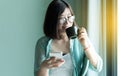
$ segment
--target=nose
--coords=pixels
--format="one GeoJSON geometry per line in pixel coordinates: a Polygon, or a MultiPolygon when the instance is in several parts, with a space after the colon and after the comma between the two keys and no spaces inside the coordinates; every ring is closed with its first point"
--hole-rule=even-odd
{"type": "Polygon", "coordinates": [[[69,20],[67,18],[65,22],[67,25],[69,22],[69,20]]]}
{"type": "Polygon", "coordinates": [[[67,18],[64,24],[65,29],[66,28],[70,27],[70,23],[69,22],[67,18]]]}
{"type": "Polygon", "coordinates": [[[64,25],[65,28],[68,28],[72,26],[72,25],[67,18],[64,25]]]}

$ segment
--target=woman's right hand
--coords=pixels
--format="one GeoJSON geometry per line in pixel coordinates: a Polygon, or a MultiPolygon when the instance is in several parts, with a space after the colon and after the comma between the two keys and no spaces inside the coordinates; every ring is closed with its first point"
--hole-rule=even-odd
{"type": "Polygon", "coordinates": [[[59,67],[63,64],[64,64],[65,61],[63,59],[59,59],[55,57],[50,57],[49,59],[45,60],[42,62],[40,68],[41,66],[41,70],[43,67],[45,69],[49,69],[59,67]]]}

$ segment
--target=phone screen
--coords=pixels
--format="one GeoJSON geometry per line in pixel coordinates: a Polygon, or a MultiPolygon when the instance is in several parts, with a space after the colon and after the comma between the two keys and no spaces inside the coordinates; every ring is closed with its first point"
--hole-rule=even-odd
{"type": "Polygon", "coordinates": [[[62,58],[62,52],[50,52],[50,57],[53,57],[62,58]]]}

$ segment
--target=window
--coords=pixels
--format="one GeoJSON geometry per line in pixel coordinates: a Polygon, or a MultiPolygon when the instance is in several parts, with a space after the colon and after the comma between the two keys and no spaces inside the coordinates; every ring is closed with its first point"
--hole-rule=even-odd
{"type": "MultiPolygon", "coordinates": [[[[87,76],[117,76],[117,47],[117,0],[75,0],[75,6],[74,4],[75,9],[75,13],[77,18],[76,19],[79,26],[83,26],[87,28],[89,35],[90,39],[92,40],[93,44],[98,51],[97,51],[99,54],[103,59],[103,70],[99,73],[97,73],[90,71],[87,76]]],[[[119,41],[120,39],[120,30],[119,32],[119,41]]],[[[120,29],[120,22],[119,24],[119,31],[120,29]]],[[[119,47],[118,49],[120,49],[120,45],[119,47]]],[[[120,4],[118,4],[119,5],[118,8],[120,5],[120,4]]],[[[119,44],[120,42],[120,41],[118,42],[119,44]]],[[[120,65],[120,62],[119,63],[120,65]]]]}
{"type": "Polygon", "coordinates": [[[117,64],[118,66],[117,71],[118,75],[116,76],[120,76],[120,0],[118,0],[118,4],[117,9],[118,7],[118,36],[117,34],[118,38],[118,42],[117,40],[118,44],[117,55],[117,60],[118,60],[117,64]]]}

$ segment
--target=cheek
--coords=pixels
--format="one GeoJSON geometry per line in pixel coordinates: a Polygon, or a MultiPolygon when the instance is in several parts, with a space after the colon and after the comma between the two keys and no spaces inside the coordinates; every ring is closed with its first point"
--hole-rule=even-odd
{"type": "Polygon", "coordinates": [[[70,23],[70,28],[73,24],[74,23],[70,23]]]}
{"type": "Polygon", "coordinates": [[[64,30],[70,27],[72,27],[73,23],[69,23],[67,24],[59,25],[58,29],[60,30],[64,30]]]}
{"type": "Polygon", "coordinates": [[[59,31],[63,29],[63,26],[61,25],[59,25],[58,28],[59,31]]]}
{"type": "Polygon", "coordinates": [[[70,24],[66,24],[65,28],[66,27],[69,28],[67,27],[72,27],[73,23],[68,23],[70,24]]]}
{"type": "Polygon", "coordinates": [[[59,25],[58,29],[61,29],[63,26],[64,25],[59,25]]]}

